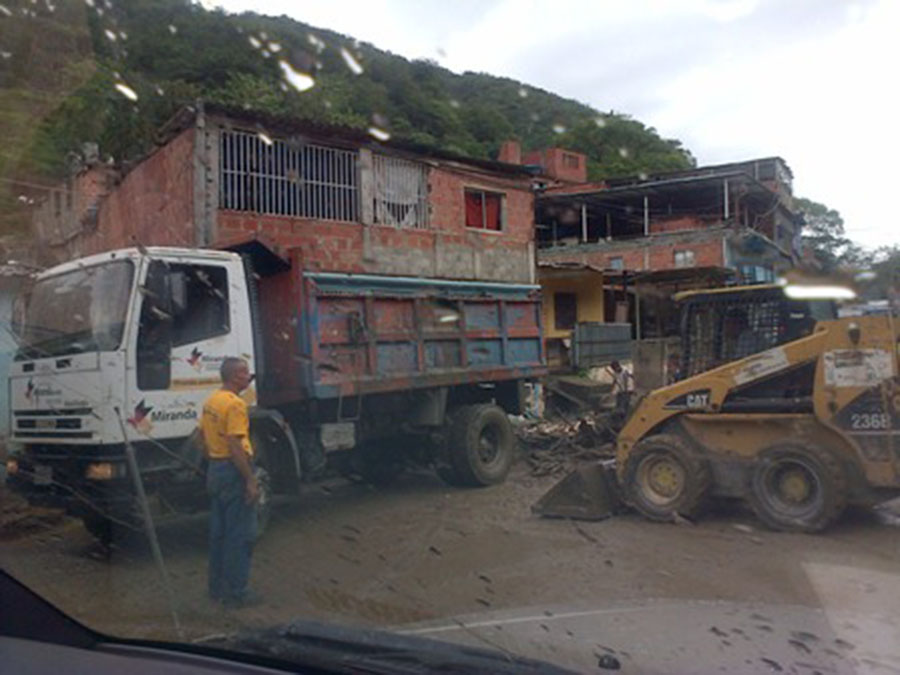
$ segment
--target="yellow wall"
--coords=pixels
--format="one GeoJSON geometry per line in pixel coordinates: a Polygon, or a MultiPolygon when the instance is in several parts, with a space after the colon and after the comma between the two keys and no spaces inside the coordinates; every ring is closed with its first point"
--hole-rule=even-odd
{"type": "Polygon", "coordinates": [[[604,322],[604,300],[602,275],[595,273],[586,273],[577,277],[539,278],[542,291],[542,314],[545,338],[566,338],[571,337],[572,330],[556,330],[555,325],[554,302],[554,293],[559,292],[576,293],[576,314],[578,322],[604,322]]]}

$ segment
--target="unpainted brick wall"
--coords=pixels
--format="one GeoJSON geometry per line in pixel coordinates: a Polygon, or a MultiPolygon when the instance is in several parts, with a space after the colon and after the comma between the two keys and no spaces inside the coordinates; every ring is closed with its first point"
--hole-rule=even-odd
{"type": "Polygon", "coordinates": [[[539,255],[541,260],[586,263],[601,268],[610,268],[612,258],[622,258],[624,269],[635,271],[671,269],[675,268],[675,251],[690,250],[694,252],[694,267],[724,266],[722,236],[720,235],[705,241],[680,242],[676,241],[664,242],[652,242],[648,240],[642,240],[627,248],[620,245],[611,250],[595,249],[587,250],[579,246],[563,247],[542,250],[539,255]]]}

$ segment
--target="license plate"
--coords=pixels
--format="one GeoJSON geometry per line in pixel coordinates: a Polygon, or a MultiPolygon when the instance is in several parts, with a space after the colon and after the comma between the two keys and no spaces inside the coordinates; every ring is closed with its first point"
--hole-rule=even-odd
{"type": "Polygon", "coordinates": [[[38,429],[55,429],[56,425],[56,419],[37,419],[34,426],[38,429]]]}
{"type": "Polygon", "coordinates": [[[35,485],[49,485],[52,481],[52,467],[43,465],[35,465],[33,473],[33,481],[35,485]]]}

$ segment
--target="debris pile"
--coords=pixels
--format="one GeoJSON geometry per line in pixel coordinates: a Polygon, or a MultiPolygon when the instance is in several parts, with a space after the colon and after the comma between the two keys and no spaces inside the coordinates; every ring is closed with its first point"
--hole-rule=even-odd
{"type": "Polygon", "coordinates": [[[30,507],[26,501],[0,487],[0,541],[12,539],[46,529],[61,522],[64,514],[58,510],[30,507]]]}
{"type": "Polygon", "coordinates": [[[609,413],[589,413],[575,420],[565,419],[544,420],[517,426],[517,433],[525,449],[525,457],[533,476],[557,476],[568,472],[579,464],[611,458],[614,454],[614,446],[615,432],[612,427],[609,413]]]}

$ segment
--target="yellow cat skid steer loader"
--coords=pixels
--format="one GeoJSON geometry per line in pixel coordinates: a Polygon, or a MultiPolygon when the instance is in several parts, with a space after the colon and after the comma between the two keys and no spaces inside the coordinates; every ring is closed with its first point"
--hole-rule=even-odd
{"type": "Polygon", "coordinates": [[[775,529],[811,532],[822,530],[840,515],[848,503],[871,505],[900,494],[900,379],[898,375],[898,326],[891,314],[836,318],[833,301],[789,299],[779,285],[683,292],[676,299],[682,303],[682,345],[680,381],[649,393],[634,406],[617,439],[615,461],[573,472],[533,506],[536,513],[553,517],[604,517],[614,511],[620,499],[651,520],[666,521],[698,515],[713,496],[746,498],[762,522],[775,529]]]}

